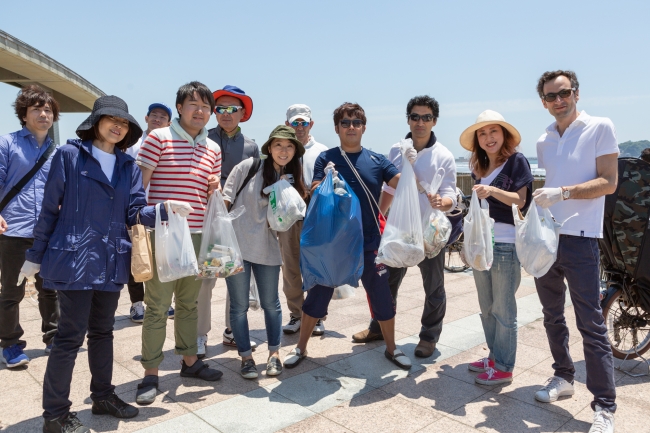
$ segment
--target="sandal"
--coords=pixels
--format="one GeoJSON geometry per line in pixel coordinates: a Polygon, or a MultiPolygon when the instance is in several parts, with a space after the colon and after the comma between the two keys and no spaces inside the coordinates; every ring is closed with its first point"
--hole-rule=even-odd
{"type": "Polygon", "coordinates": [[[216,381],[220,379],[223,374],[221,371],[211,368],[201,360],[197,360],[191,367],[188,367],[183,360],[180,375],[182,377],[189,377],[201,379],[207,381],[216,381]]]}
{"type": "Polygon", "coordinates": [[[386,350],[385,353],[386,358],[390,360],[396,365],[401,368],[407,370],[411,368],[412,364],[410,358],[403,353],[400,349],[395,349],[392,355],[386,350]]]}
{"type": "Polygon", "coordinates": [[[293,368],[297,366],[304,358],[306,358],[307,353],[305,351],[304,355],[298,348],[294,348],[293,350],[288,353],[284,360],[284,366],[288,368],[293,368]]]}
{"type": "Polygon", "coordinates": [[[157,395],[157,391],[159,383],[159,379],[157,375],[147,375],[137,387],[136,396],[136,403],[139,405],[148,405],[153,403],[157,395]]]}

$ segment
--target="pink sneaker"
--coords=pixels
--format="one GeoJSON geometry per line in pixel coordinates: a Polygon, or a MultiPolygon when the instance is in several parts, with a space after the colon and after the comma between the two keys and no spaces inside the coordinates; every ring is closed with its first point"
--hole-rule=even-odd
{"type": "Polygon", "coordinates": [[[468,364],[468,368],[470,371],[482,373],[486,371],[489,368],[493,368],[494,366],[494,361],[488,358],[483,358],[479,360],[468,364]]]}
{"type": "Polygon", "coordinates": [[[493,368],[488,367],[486,371],[480,374],[475,378],[475,382],[479,384],[491,386],[506,383],[512,383],[513,377],[511,372],[503,372],[493,368]]]}

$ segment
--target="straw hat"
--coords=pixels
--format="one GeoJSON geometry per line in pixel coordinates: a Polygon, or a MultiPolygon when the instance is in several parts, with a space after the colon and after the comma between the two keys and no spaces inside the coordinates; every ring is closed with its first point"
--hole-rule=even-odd
{"type": "Polygon", "coordinates": [[[474,124],[463,131],[459,140],[462,147],[469,151],[473,151],[474,143],[474,136],[476,131],[488,125],[495,124],[501,125],[503,127],[513,136],[515,142],[515,146],[520,144],[521,138],[520,134],[515,127],[505,121],[504,117],[498,112],[491,110],[484,110],[477,118],[474,124]]]}

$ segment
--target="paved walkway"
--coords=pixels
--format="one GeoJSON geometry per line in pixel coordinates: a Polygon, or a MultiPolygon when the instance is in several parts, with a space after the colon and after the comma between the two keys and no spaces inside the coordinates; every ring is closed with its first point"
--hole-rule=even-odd
{"type": "MultiPolygon", "coordinates": [[[[550,354],[541,318],[541,310],[532,278],[525,276],[518,292],[519,336],[515,380],[511,385],[492,388],[474,384],[474,374],[467,371],[467,363],[488,355],[478,313],[479,308],[471,271],[460,274],[446,274],[447,312],[442,337],[433,356],[426,359],[414,358],[413,352],[418,340],[419,322],[424,296],[419,271],[411,268],[400,290],[396,328],[398,345],[415,363],[410,372],[397,369],[383,355],[384,348],[382,342],[360,345],[351,343],[351,335],[368,325],[368,307],[363,289],[357,289],[356,297],[332,302],[324,336],[313,337],[308,348],[308,358],[295,369],[287,369],[278,377],[268,377],[262,372],[258,381],[247,381],[239,376],[239,360],[235,350],[229,350],[220,344],[224,318],[225,284],[220,280],[213,295],[212,308],[213,313],[207,362],[225,372],[220,381],[210,384],[178,376],[180,357],[173,354],[173,321],[169,321],[164,363],[161,367],[160,395],[152,406],[140,408],[139,417],[126,421],[90,415],[89,376],[85,346],[79,354],[70,397],[79,418],[96,432],[220,432],[224,433],[283,432],[401,432],[587,432],[592,419],[591,397],[585,386],[585,365],[572,307],[568,303],[566,313],[571,332],[570,342],[577,371],[575,396],[550,404],[536,403],[533,394],[552,372],[550,354]]],[[[41,432],[41,405],[42,381],[47,359],[42,350],[38,309],[27,297],[20,307],[28,344],[26,352],[33,360],[27,369],[12,372],[0,364],[0,432],[41,432]]],[[[124,290],[116,316],[114,380],[121,398],[132,403],[143,371],[139,363],[141,326],[130,322],[128,293],[124,290]]],[[[630,378],[616,370],[618,401],[616,424],[617,432],[650,432],[650,378],[630,378]]],[[[249,313],[251,336],[260,344],[254,356],[261,372],[267,357],[263,313],[259,311],[249,313]]],[[[298,343],[295,336],[283,336],[282,356],[298,343]]]]}

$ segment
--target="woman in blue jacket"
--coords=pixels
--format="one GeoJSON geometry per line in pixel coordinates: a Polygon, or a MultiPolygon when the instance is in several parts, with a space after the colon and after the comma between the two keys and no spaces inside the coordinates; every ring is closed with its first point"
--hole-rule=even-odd
{"type": "MultiPolygon", "coordinates": [[[[140,138],[143,132],[128,111],[127,103],[115,96],[103,96],[95,102],[92,113],[75,131],[80,139],[70,140],[56,152],[45,186],[42,210],[34,230],[34,245],[26,254],[26,261],[19,278],[31,277],[40,271],[44,288],[58,291],[61,317],[48,362],[43,385],[44,432],[89,432],[70,410],[69,391],[77,353],[88,332],[88,361],[92,377],[91,386],[92,414],[109,414],[119,418],[130,418],[138,415],[138,410],[122,401],[114,392],[112,382],[114,317],[121,289],[129,280],[132,245],[126,227],[135,224],[138,216],[141,224],[155,226],[155,206],[146,206],[141,172],[134,159],[123,152],[140,138]]],[[[191,213],[191,208],[187,203],[171,202],[167,206],[182,215],[191,213]]],[[[160,219],[167,220],[167,214],[163,208],[160,219]]]]}

